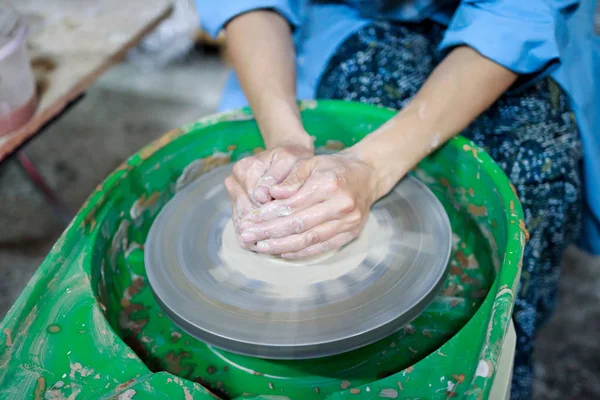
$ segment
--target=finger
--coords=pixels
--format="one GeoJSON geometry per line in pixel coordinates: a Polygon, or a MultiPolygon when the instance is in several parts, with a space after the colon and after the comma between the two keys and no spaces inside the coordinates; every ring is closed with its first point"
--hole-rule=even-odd
{"type": "Polygon", "coordinates": [[[271,187],[270,192],[271,196],[276,199],[286,199],[297,193],[310,176],[312,171],[312,163],[308,162],[298,162],[292,169],[288,176],[280,183],[271,187]]]}
{"type": "Polygon", "coordinates": [[[319,255],[330,251],[334,251],[339,249],[354,240],[357,236],[350,232],[344,232],[330,239],[306,248],[301,251],[281,254],[281,258],[292,259],[299,259],[319,255]]]}
{"type": "Polygon", "coordinates": [[[232,219],[237,232],[239,232],[239,226],[242,219],[253,211],[253,206],[246,193],[243,189],[241,185],[235,177],[232,175],[225,179],[225,185],[231,201],[232,209],[232,219]]]}
{"type": "Polygon", "coordinates": [[[346,201],[342,205],[340,201],[325,201],[291,215],[273,219],[263,223],[242,226],[242,239],[246,242],[253,242],[260,241],[272,238],[280,238],[296,234],[302,233],[329,221],[340,219],[347,214],[353,211],[352,205],[348,206],[346,201]]]}
{"type": "Polygon", "coordinates": [[[238,182],[242,183],[246,181],[247,173],[251,165],[255,161],[255,157],[250,156],[237,161],[234,165],[232,174],[236,178],[238,182]]]}
{"type": "Polygon", "coordinates": [[[258,208],[242,220],[242,228],[245,229],[253,224],[257,224],[270,221],[282,217],[290,216],[303,210],[307,209],[327,200],[331,193],[331,190],[323,190],[323,185],[320,185],[320,177],[310,177],[297,193],[288,199],[278,200],[274,200],[258,208]]]}
{"type": "Polygon", "coordinates": [[[296,157],[289,156],[279,160],[275,161],[266,171],[262,177],[258,179],[257,186],[253,192],[254,199],[262,204],[272,200],[270,192],[271,187],[284,181],[290,173],[296,161],[296,157]]]}
{"type": "Polygon", "coordinates": [[[251,200],[256,201],[253,197],[253,192],[259,180],[265,173],[268,164],[264,162],[255,156],[251,156],[241,160],[234,165],[233,172],[238,181],[251,200]]]}
{"type": "Polygon", "coordinates": [[[339,220],[327,222],[313,229],[308,230],[300,234],[293,235],[282,238],[269,239],[257,242],[257,251],[263,254],[278,255],[288,253],[298,252],[306,248],[328,240],[342,232],[343,223],[339,220]]]}

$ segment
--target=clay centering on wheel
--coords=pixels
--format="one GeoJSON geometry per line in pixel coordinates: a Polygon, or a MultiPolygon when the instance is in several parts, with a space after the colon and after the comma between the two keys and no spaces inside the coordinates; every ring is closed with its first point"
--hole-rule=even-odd
{"type": "Polygon", "coordinates": [[[451,248],[451,230],[447,215],[436,197],[416,178],[406,177],[390,193],[373,206],[366,225],[357,239],[338,251],[311,260],[289,261],[248,251],[238,246],[231,220],[231,205],[222,181],[231,173],[231,164],[215,169],[187,185],[163,208],[150,230],[145,247],[145,259],[149,282],[159,304],[175,323],[202,341],[232,352],[264,358],[287,359],[315,358],[337,354],[364,346],[394,333],[424,310],[437,294],[446,274],[451,248]]]}

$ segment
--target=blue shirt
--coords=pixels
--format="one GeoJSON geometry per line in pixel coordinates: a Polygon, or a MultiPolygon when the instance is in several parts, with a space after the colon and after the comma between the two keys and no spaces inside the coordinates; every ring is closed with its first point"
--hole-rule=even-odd
{"type": "MultiPolygon", "coordinates": [[[[537,79],[549,73],[561,85],[568,94],[580,128],[584,151],[582,174],[584,181],[584,211],[583,230],[579,243],[582,248],[595,254],[600,254],[600,37],[594,34],[595,0],[416,0],[391,2],[397,6],[389,7],[363,7],[376,13],[369,14],[360,4],[366,0],[349,0],[333,2],[301,0],[228,0],[224,3],[204,0],[196,0],[203,28],[215,37],[226,23],[237,15],[256,9],[273,9],[285,17],[294,28],[294,41],[296,49],[297,89],[299,99],[314,99],[321,74],[337,48],[346,38],[375,19],[417,22],[430,19],[449,26],[438,50],[444,51],[458,45],[468,45],[488,58],[529,79],[537,79]]],[[[247,101],[233,72],[228,79],[220,106],[221,110],[247,106],[247,101]]],[[[381,4],[383,0],[371,0],[381,4]]]]}

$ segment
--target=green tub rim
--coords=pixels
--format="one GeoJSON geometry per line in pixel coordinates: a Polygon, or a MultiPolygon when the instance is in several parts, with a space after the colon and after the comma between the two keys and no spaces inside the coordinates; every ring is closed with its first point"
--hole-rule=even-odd
{"type": "MultiPolygon", "coordinates": [[[[88,233],[94,228],[96,212],[101,208],[105,200],[119,184],[133,169],[174,140],[190,131],[225,121],[249,120],[253,119],[250,109],[245,108],[204,117],[179,129],[175,129],[158,138],[131,156],[104,180],[92,193],[54,245],[49,253],[0,324],[0,355],[10,351],[7,332],[15,329],[15,324],[24,321],[35,305],[32,293],[41,288],[62,266],[60,255],[62,249],[74,248],[84,232],[88,233]]],[[[458,136],[450,140],[452,145],[462,149],[476,159],[491,178],[505,204],[511,204],[511,208],[507,212],[506,236],[507,240],[505,255],[493,285],[486,298],[486,302],[493,298],[492,312],[494,315],[487,328],[488,337],[480,353],[480,362],[499,360],[503,342],[511,315],[522,263],[523,248],[528,238],[528,234],[524,226],[523,211],[515,189],[503,171],[485,151],[467,139],[458,136]]],[[[322,111],[329,112],[336,111],[377,114],[383,119],[388,119],[394,116],[397,110],[356,103],[332,100],[316,101],[299,101],[300,110],[311,110],[317,107],[322,111]]],[[[476,374],[470,385],[481,390],[466,393],[465,398],[474,399],[489,394],[495,372],[492,364],[488,376],[476,374]]],[[[482,311],[481,307],[471,319],[475,319],[482,311]]],[[[473,321],[469,321],[456,335],[466,328],[473,321]]]]}

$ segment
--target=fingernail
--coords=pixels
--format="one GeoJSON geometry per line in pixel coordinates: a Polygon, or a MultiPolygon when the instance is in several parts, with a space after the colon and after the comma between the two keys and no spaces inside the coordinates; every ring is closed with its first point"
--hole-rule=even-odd
{"type": "Polygon", "coordinates": [[[261,241],[257,243],[257,247],[258,251],[269,251],[270,246],[269,245],[266,241],[261,241]]]}
{"type": "Polygon", "coordinates": [[[252,195],[253,199],[257,202],[262,204],[267,202],[270,200],[270,196],[269,187],[265,186],[259,186],[253,191],[252,195]]]}
{"type": "Polygon", "coordinates": [[[248,232],[243,232],[241,235],[242,240],[245,242],[255,242],[257,239],[256,235],[254,233],[248,232]]]}

